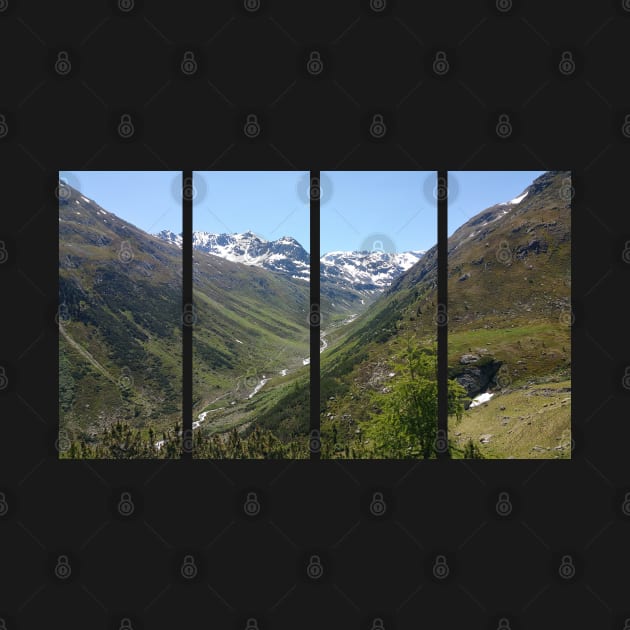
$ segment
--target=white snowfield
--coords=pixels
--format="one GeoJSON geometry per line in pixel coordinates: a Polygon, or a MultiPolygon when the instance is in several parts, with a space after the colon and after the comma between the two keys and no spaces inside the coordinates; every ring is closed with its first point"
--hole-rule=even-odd
{"type": "Polygon", "coordinates": [[[493,397],[494,393],[484,392],[473,398],[469,408],[475,407],[483,403],[487,402],[493,397]]]}
{"type": "Polygon", "coordinates": [[[507,203],[511,205],[517,204],[519,203],[527,196],[528,192],[526,191],[521,195],[517,197],[516,197],[508,202],[507,203]]]}

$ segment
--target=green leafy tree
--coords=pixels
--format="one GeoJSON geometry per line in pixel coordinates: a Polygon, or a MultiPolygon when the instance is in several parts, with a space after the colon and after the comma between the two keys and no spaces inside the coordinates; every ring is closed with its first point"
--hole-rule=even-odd
{"type": "MultiPolygon", "coordinates": [[[[407,346],[397,364],[398,375],[393,382],[388,392],[374,395],[375,407],[379,409],[365,425],[365,434],[369,439],[374,456],[386,458],[429,458],[435,455],[435,441],[437,433],[438,404],[437,387],[437,361],[435,348],[421,348],[412,340],[408,338],[407,346]]],[[[448,412],[459,420],[463,412],[463,403],[466,393],[463,387],[453,380],[449,380],[448,412]]]]}

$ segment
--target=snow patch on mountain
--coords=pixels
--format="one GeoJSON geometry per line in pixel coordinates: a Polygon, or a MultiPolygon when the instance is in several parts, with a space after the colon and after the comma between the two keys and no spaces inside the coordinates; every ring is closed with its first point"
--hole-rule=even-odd
{"type": "Polygon", "coordinates": [[[321,277],[331,281],[348,282],[358,288],[370,291],[386,288],[398,276],[418,262],[424,253],[420,251],[397,253],[378,251],[367,252],[336,251],[325,254],[320,260],[321,277]]]}
{"type": "Polygon", "coordinates": [[[528,192],[529,191],[525,191],[522,195],[516,197],[508,202],[507,203],[511,205],[514,205],[519,203],[527,196],[528,192]]]}
{"type": "MultiPolygon", "coordinates": [[[[310,278],[310,255],[295,238],[284,236],[274,241],[268,241],[249,231],[242,233],[222,234],[198,231],[193,233],[193,248],[230,261],[263,268],[308,282],[310,278]]],[[[389,286],[395,278],[417,263],[423,255],[424,251],[411,251],[399,253],[392,253],[380,251],[333,251],[325,254],[320,258],[320,271],[322,281],[342,287],[346,286],[369,295],[379,292],[389,286]]],[[[163,230],[155,236],[182,248],[182,236],[169,230],[163,230]]]]}

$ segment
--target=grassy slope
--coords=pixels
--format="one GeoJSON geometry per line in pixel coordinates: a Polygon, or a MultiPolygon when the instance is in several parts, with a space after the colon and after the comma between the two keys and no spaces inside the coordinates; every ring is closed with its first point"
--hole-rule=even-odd
{"type": "MultiPolygon", "coordinates": [[[[455,442],[462,444],[463,435],[473,438],[487,457],[553,457],[566,455],[553,450],[570,430],[570,405],[566,402],[550,408],[545,397],[525,394],[551,379],[569,387],[570,367],[570,208],[562,193],[567,173],[551,175],[547,187],[539,183],[526,199],[506,215],[485,226],[474,225],[479,215],[453,234],[449,241],[449,365],[453,373],[458,373],[460,355],[471,351],[503,362],[501,385],[505,386],[490,402],[466,411],[463,420],[451,430],[462,433],[455,442]],[[539,422],[525,423],[519,428],[500,429],[511,438],[492,438],[487,446],[478,442],[479,434],[499,435],[495,417],[490,412],[497,406],[506,406],[505,415],[535,415],[539,422]],[[504,265],[496,251],[507,246],[511,258],[504,265]],[[541,246],[527,248],[536,239],[541,246]],[[546,451],[530,450],[535,446],[542,446],[546,451]]],[[[395,355],[401,351],[408,336],[414,337],[423,345],[429,345],[436,339],[435,248],[427,252],[427,257],[398,279],[386,294],[352,324],[339,332],[335,343],[322,357],[322,429],[325,440],[335,425],[338,441],[353,441],[361,422],[372,413],[369,392],[386,388],[395,355]]],[[[571,395],[562,393],[561,400],[571,395]]]]}
{"type": "Polygon", "coordinates": [[[456,448],[462,448],[468,440],[472,438],[485,458],[523,458],[528,459],[569,458],[571,449],[570,415],[571,409],[571,383],[569,379],[537,383],[532,385],[519,387],[495,396],[487,402],[468,411],[460,423],[452,422],[449,428],[450,435],[454,440],[456,448]],[[479,442],[479,436],[486,436],[488,443],[479,442]]]}
{"type": "Polygon", "coordinates": [[[419,263],[397,279],[385,294],[353,322],[332,335],[330,348],[322,354],[321,369],[321,425],[323,442],[330,441],[334,431],[338,444],[344,446],[360,439],[361,423],[374,412],[369,392],[381,391],[387,384],[394,369],[394,358],[401,353],[410,337],[416,339],[422,346],[431,347],[436,342],[435,309],[436,291],[436,248],[432,248],[419,263]]]}
{"type": "Polygon", "coordinates": [[[484,226],[474,225],[475,217],[453,234],[449,242],[449,367],[456,371],[461,355],[470,352],[494,357],[502,362],[502,387],[494,387],[495,395],[490,402],[467,410],[460,425],[451,427],[453,432],[462,432],[457,441],[462,442],[463,436],[471,437],[487,457],[517,457],[530,458],[567,456],[565,452],[554,450],[570,431],[570,399],[570,391],[549,398],[532,394],[551,379],[558,382],[554,387],[570,388],[571,343],[570,338],[570,279],[571,231],[570,204],[563,194],[568,173],[559,173],[540,183],[549,182],[546,187],[527,197],[505,216],[484,226]],[[498,417],[534,418],[538,421],[500,424],[498,417]],[[493,434],[488,444],[479,443],[479,436],[493,434]],[[558,405],[549,406],[550,399],[558,405]]]}
{"type": "MultiPolygon", "coordinates": [[[[136,427],[153,427],[158,435],[181,420],[181,250],[145,233],[69,189],[70,197],[59,202],[59,300],[62,305],[61,324],[66,335],[60,333],[60,425],[72,437],[88,437],[116,420],[126,420],[136,427]],[[120,255],[122,249],[133,252],[128,261],[120,255]]],[[[262,374],[269,370],[302,367],[301,358],[308,355],[308,284],[283,278],[268,271],[232,263],[207,254],[195,253],[195,390],[198,412],[209,399],[234,391],[244,376],[262,374]]],[[[257,398],[249,406],[252,412],[257,398]]],[[[286,382],[295,376],[279,379],[286,382]]]]}
{"type": "Polygon", "coordinates": [[[128,420],[138,427],[153,425],[158,429],[169,427],[181,416],[181,371],[180,358],[181,334],[178,326],[181,283],[176,271],[179,253],[82,197],[70,188],[70,197],[59,202],[59,301],[62,306],[60,322],[65,334],[60,333],[60,425],[72,437],[88,437],[115,420],[128,420]],[[121,255],[122,250],[132,253],[128,259],[121,255]]]}

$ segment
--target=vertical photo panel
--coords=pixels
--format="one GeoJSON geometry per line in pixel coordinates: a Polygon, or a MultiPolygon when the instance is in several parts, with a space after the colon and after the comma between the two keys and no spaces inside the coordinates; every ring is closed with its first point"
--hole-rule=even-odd
{"type": "Polygon", "coordinates": [[[457,412],[449,415],[449,433],[453,457],[503,459],[568,459],[571,455],[571,203],[571,171],[496,171],[468,172],[449,172],[448,219],[448,362],[453,398],[459,402],[457,412]]]}
{"type": "Polygon", "coordinates": [[[310,385],[309,371],[310,253],[309,172],[212,171],[193,174],[193,452],[196,459],[309,459],[310,385]]]}
{"type": "Polygon", "coordinates": [[[422,459],[435,457],[438,414],[436,325],[437,289],[437,172],[403,171],[355,172],[331,171],[321,173],[320,227],[321,242],[320,261],[321,324],[320,357],[320,405],[322,457],[362,459],[422,459]]]}
{"type": "Polygon", "coordinates": [[[179,458],[182,409],[181,309],[182,295],[182,251],[164,235],[181,231],[181,172],[130,172],[60,171],[58,188],[59,226],[59,429],[58,450],[61,458],[94,459],[179,458]]]}

